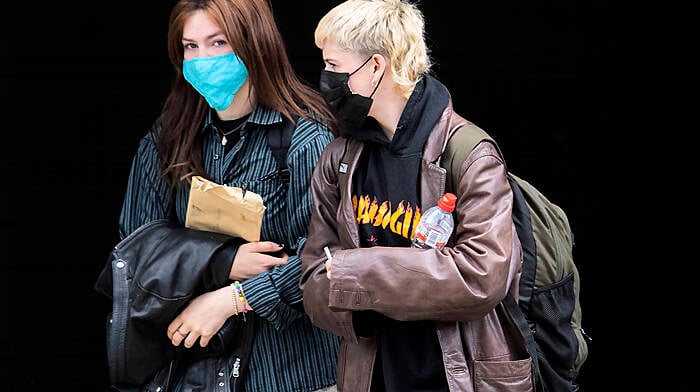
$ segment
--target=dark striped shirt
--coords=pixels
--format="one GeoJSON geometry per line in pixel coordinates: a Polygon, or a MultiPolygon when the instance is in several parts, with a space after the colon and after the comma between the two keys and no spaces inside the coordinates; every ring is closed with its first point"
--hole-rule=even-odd
{"type": "MultiPolygon", "coordinates": [[[[238,139],[228,152],[221,143],[221,134],[211,126],[211,116],[207,118],[202,129],[203,161],[208,178],[217,183],[244,188],[262,196],[265,207],[260,239],[281,243],[300,254],[305,241],[311,212],[310,177],[323,148],[334,138],[330,131],[317,123],[304,119],[298,119],[287,158],[290,175],[289,187],[286,192],[276,174],[277,164],[266,141],[265,127],[278,126],[282,119],[281,113],[259,105],[251,114],[238,139]]],[[[286,264],[242,282],[248,302],[263,321],[254,345],[246,387],[247,391],[309,391],[334,384],[339,339],[331,334],[312,325],[308,317],[291,306],[303,302],[299,286],[301,262],[299,256],[291,256],[286,264]]],[[[184,225],[187,210],[189,186],[177,190],[174,205],[169,196],[169,185],[160,178],[160,165],[156,148],[154,132],[149,132],[141,141],[133,161],[120,218],[120,234],[123,238],[140,226],[155,219],[166,218],[175,219],[184,225]]]]}

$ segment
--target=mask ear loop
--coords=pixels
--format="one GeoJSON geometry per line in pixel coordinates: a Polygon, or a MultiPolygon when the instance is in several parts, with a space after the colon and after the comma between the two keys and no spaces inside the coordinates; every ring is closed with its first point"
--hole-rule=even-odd
{"type": "Polygon", "coordinates": [[[369,97],[370,99],[374,95],[378,88],[383,78],[384,74],[383,72],[381,76],[380,77],[380,78],[374,87],[374,88],[372,92],[369,97]]]}
{"type": "MultiPolygon", "coordinates": [[[[365,66],[374,55],[371,55],[355,70],[351,73],[348,74],[348,84],[349,82],[349,77],[353,75],[353,74],[357,72],[365,66]]],[[[374,95],[377,90],[382,79],[383,79],[384,73],[380,76],[380,77],[373,90],[369,97],[370,99],[374,95]]]]}
{"type": "Polygon", "coordinates": [[[364,67],[373,56],[372,54],[371,56],[366,59],[365,62],[364,62],[357,68],[353,72],[348,74],[349,78],[351,76],[364,67]]]}

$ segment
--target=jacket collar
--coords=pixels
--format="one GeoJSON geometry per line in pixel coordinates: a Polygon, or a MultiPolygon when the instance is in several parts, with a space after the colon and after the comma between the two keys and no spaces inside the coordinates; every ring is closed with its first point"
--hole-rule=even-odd
{"type": "Polygon", "coordinates": [[[458,114],[454,112],[451,98],[448,103],[437,122],[425,146],[423,153],[423,159],[428,162],[437,163],[446,145],[449,138],[456,129],[459,126],[470,122],[458,114]]]}

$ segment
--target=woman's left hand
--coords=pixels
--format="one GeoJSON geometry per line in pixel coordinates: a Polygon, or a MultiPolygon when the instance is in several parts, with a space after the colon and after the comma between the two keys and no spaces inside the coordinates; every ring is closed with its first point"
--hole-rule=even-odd
{"type": "Polygon", "coordinates": [[[167,329],[167,335],[174,346],[179,346],[184,340],[184,346],[188,348],[192,347],[199,338],[201,347],[206,347],[211,339],[219,330],[223,325],[227,319],[235,313],[233,302],[232,289],[227,286],[220,289],[202,294],[191,301],[186,307],[170,324],[167,329]]]}

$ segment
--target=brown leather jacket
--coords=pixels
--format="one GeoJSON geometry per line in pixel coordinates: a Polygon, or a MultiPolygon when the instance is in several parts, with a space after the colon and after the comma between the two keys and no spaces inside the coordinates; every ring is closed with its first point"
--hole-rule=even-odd
{"type": "MultiPolygon", "coordinates": [[[[348,178],[352,178],[363,144],[340,137],[325,148],[312,178],[313,211],[308,238],[303,251],[301,284],[304,306],[314,324],[343,337],[338,360],[338,390],[348,392],[369,391],[377,346],[375,338],[356,336],[352,320],[353,310],[372,310],[398,320],[434,320],[441,348],[450,391],[498,391],[517,392],[532,391],[531,361],[513,323],[506,317],[500,301],[510,290],[516,297],[522,258],[520,245],[511,217],[512,195],[506,176],[506,169],[493,145],[486,143],[479,144],[464,162],[457,191],[455,245],[442,250],[386,247],[359,248],[359,236],[349,187],[344,187],[342,194],[338,185],[339,162],[346,148],[349,157],[348,178]],[[324,246],[329,246],[333,258],[331,280],[326,277],[324,246]]],[[[466,120],[454,113],[450,102],[426,143],[421,170],[421,199],[424,209],[435,204],[444,191],[446,171],[439,166],[439,158],[451,131],[466,120]]]]}

